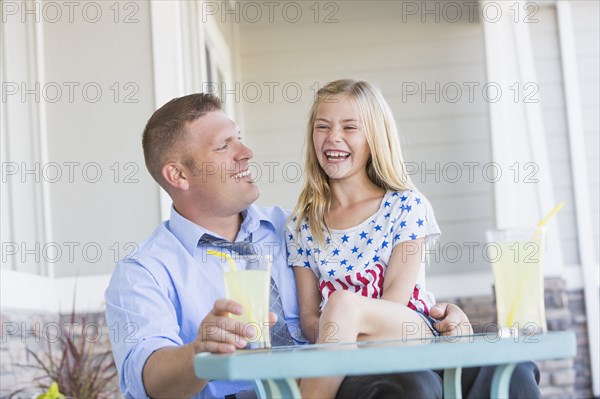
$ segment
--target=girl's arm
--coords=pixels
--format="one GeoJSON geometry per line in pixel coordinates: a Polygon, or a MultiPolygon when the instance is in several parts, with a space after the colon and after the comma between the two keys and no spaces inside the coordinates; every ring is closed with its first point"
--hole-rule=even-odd
{"type": "Polygon", "coordinates": [[[303,267],[294,267],[294,271],[297,285],[298,297],[300,309],[300,319],[302,331],[305,337],[312,343],[316,342],[318,335],[320,313],[319,308],[321,300],[321,295],[318,289],[318,280],[314,273],[311,269],[303,267]]]}
{"type": "Polygon", "coordinates": [[[394,247],[385,275],[383,289],[382,299],[394,301],[406,306],[412,296],[422,263],[422,256],[425,243],[425,238],[402,242],[394,247]]]}

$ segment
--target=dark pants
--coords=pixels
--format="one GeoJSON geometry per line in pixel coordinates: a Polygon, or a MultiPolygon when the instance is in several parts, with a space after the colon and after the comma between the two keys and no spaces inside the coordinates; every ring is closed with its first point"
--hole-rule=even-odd
{"type": "MultiPolygon", "coordinates": [[[[337,398],[376,399],[419,398],[442,398],[443,394],[442,370],[418,372],[388,375],[377,375],[349,377],[345,378],[337,394],[337,398]]],[[[510,385],[509,394],[510,398],[525,399],[542,398],[538,387],[540,375],[538,367],[532,362],[526,362],[518,365],[514,370],[510,385]]],[[[461,377],[463,398],[470,399],[489,398],[494,367],[483,367],[479,368],[463,368],[461,377]]]]}

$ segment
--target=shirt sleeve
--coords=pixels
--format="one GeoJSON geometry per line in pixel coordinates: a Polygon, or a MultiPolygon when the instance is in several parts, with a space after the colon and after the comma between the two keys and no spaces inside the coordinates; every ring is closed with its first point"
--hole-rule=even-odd
{"type": "Polygon", "coordinates": [[[429,201],[420,193],[412,190],[408,190],[400,193],[394,193],[394,207],[393,211],[395,220],[393,226],[393,247],[402,242],[424,238],[427,243],[435,240],[439,237],[441,233],[429,201]]]}
{"type": "Polygon", "coordinates": [[[147,397],[142,379],[142,370],[149,356],[155,351],[164,347],[184,345],[179,336],[177,316],[166,289],[160,286],[154,276],[145,268],[136,262],[131,261],[122,261],[117,265],[105,294],[106,308],[106,320],[110,330],[110,335],[115,361],[120,379],[120,388],[126,398],[140,398],[147,397]]]}
{"type": "Polygon", "coordinates": [[[300,266],[310,268],[310,264],[307,251],[308,247],[304,241],[301,232],[304,225],[308,229],[308,224],[302,224],[299,229],[297,226],[297,219],[295,215],[294,217],[290,219],[286,225],[286,236],[287,262],[289,267],[300,266]]]}

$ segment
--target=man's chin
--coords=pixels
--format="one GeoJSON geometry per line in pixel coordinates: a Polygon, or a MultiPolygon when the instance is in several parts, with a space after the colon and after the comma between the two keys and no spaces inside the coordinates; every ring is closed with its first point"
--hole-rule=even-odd
{"type": "Polygon", "coordinates": [[[258,187],[253,183],[249,183],[250,187],[246,188],[243,193],[239,192],[235,194],[235,199],[240,201],[240,207],[244,210],[251,206],[259,197],[260,193],[258,187]]]}

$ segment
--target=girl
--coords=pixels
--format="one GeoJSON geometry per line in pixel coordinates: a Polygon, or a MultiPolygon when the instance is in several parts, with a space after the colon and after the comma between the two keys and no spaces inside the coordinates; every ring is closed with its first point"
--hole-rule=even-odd
{"type": "MultiPolygon", "coordinates": [[[[306,180],[297,205],[287,226],[289,263],[294,269],[298,287],[302,331],[309,340],[317,343],[431,337],[435,331],[428,313],[435,300],[425,289],[422,263],[425,243],[437,238],[440,232],[428,201],[414,189],[404,167],[397,130],[391,110],[377,89],[365,81],[340,80],[329,83],[319,90],[311,110],[307,130],[306,180]]],[[[302,380],[301,387],[303,397],[334,398],[343,377],[302,380]]]]}

